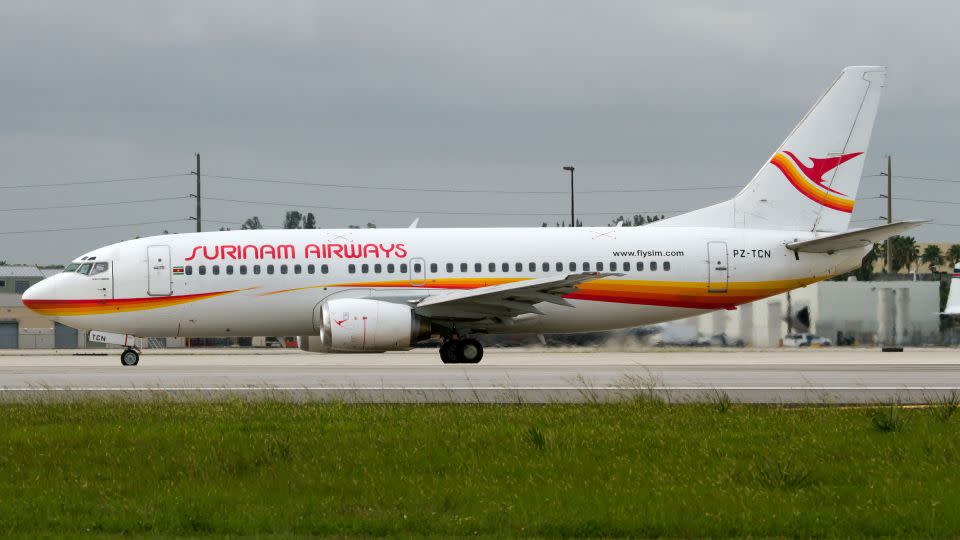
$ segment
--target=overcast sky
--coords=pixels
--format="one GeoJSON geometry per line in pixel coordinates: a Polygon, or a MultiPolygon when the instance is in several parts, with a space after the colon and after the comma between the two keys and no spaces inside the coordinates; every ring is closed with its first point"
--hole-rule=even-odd
{"type": "MultiPolygon", "coordinates": [[[[864,174],[879,172],[893,152],[895,174],[960,180],[960,169],[952,163],[960,136],[958,4],[913,2],[774,2],[450,2],[61,2],[0,2],[0,187],[186,173],[193,168],[194,152],[201,152],[203,174],[367,186],[507,190],[566,190],[570,186],[561,166],[574,163],[578,190],[744,185],[816,98],[847,64],[879,64],[890,67],[864,174]]],[[[407,211],[314,209],[320,227],[341,227],[373,221],[383,227],[405,226],[419,214],[422,226],[532,226],[564,219],[570,207],[567,194],[456,194],[339,189],[206,178],[204,217],[230,223],[256,215],[268,226],[280,226],[286,204],[407,211]],[[280,203],[273,205],[217,201],[213,198],[280,203]]],[[[191,198],[114,206],[0,212],[0,232],[182,220],[194,214],[191,198]]],[[[185,197],[194,190],[194,179],[186,175],[155,180],[0,190],[0,209],[185,197]]],[[[102,229],[0,235],[0,260],[27,263],[62,263],[91,248],[140,235],[194,230],[190,221],[102,229]]],[[[736,187],[684,192],[580,194],[576,204],[586,225],[605,225],[620,213],[685,211],[728,198],[736,187]]],[[[937,220],[915,234],[922,241],[960,242],[960,214],[960,184],[902,180],[895,185],[895,196],[958,203],[954,205],[896,201],[895,216],[937,220]]],[[[871,198],[885,189],[885,178],[873,176],[860,185],[855,221],[885,215],[885,202],[871,198]]],[[[205,231],[224,225],[205,222],[205,231]]]]}

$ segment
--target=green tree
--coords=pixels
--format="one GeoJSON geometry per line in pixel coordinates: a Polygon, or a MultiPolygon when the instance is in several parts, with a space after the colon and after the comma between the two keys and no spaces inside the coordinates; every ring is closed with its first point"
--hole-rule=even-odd
{"type": "Polygon", "coordinates": [[[263,229],[263,226],[257,216],[253,216],[244,222],[241,227],[242,230],[263,229]]]}
{"type": "Polygon", "coordinates": [[[960,260],[960,244],[952,244],[948,249],[946,257],[951,265],[956,265],[960,260]]]}
{"type": "Polygon", "coordinates": [[[316,229],[316,222],[314,214],[311,212],[309,212],[304,219],[303,222],[302,228],[307,229],[316,229]]]}
{"type": "Polygon", "coordinates": [[[920,259],[922,263],[927,264],[931,272],[936,273],[937,269],[936,267],[944,263],[944,257],[940,247],[935,244],[929,244],[924,249],[920,259]]]}
{"type": "MultiPolygon", "coordinates": [[[[891,248],[892,269],[888,270],[894,273],[898,272],[902,268],[906,268],[909,273],[911,266],[920,259],[919,248],[914,237],[896,235],[890,238],[891,248]]],[[[885,245],[881,252],[882,256],[886,259],[886,250],[885,245]]]]}
{"type": "Polygon", "coordinates": [[[301,228],[304,216],[298,211],[287,211],[285,215],[283,227],[285,229],[297,229],[301,228]]]}

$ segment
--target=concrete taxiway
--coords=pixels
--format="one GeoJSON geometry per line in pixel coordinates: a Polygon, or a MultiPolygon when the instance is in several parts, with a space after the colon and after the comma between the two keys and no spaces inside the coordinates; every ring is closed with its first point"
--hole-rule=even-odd
{"type": "Polygon", "coordinates": [[[960,349],[909,349],[900,353],[883,353],[876,349],[799,349],[795,350],[705,349],[614,351],[583,349],[488,349],[481,365],[442,365],[433,349],[370,355],[320,355],[291,350],[146,350],[137,367],[122,367],[117,350],[0,351],[0,400],[70,399],[97,393],[137,398],[216,399],[229,394],[257,398],[370,402],[484,402],[539,403],[625,400],[652,394],[675,401],[711,400],[724,393],[735,401],[763,403],[867,403],[898,400],[905,403],[935,400],[960,388],[960,349]]]}

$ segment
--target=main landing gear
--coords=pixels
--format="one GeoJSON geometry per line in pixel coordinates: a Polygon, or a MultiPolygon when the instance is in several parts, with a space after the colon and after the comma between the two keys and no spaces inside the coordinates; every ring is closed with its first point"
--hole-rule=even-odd
{"type": "Polygon", "coordinates": [[[139,361],[139,353],[136,349],[132,348],[127,348],[122,352],[120,356],[121,362],[123,366],[136,366],[139,361]]]}
{"type": "Polygon", "coordinates": [[[452,339],[445,339],[439,350],[442,362],[446,364],[476,364],[480,362],[483,356],[483,348],[479,341],[471,338],[459,339],[454,338],[452,339]]]}

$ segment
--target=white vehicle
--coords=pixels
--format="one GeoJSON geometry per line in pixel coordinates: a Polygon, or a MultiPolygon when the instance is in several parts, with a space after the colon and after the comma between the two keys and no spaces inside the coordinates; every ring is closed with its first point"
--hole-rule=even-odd
{"type": "MultiPolygon", "coordinates": [[[[484,333],[542,333],[599,331],[659,323],[737,306],[813,283],[855,268],[872,244],[916,226],[920,221],[899,222],[865,229],[847,230],[886,73],[883,67],[847,67],[741,192],[728,201],[642,227],[314,230],[250,230],[171,235],[130,240],[91,251],[75,259],[64,272],[34,285],[22,296],[25,307],[71,327],[142,336],[203,336],[298,335],[301,350],[320,352],[378,352],[409,349],[432,334],[443,338],[440,355],[444,363],[477,363],[483,355],[480,343],[469,336],[484,333]]],[[[137,364],[139,352],[129,347],[121,356],[123,365],[137,364]]]]}
{"type": "Polygon", "coordinates": [[[798,347],[821,346],[828,347],[833,345],[830,339],[818,335],[807,333],[793,333],[785,336],[782,341],[785,347],[798,347]]]}

